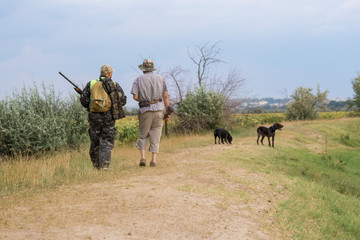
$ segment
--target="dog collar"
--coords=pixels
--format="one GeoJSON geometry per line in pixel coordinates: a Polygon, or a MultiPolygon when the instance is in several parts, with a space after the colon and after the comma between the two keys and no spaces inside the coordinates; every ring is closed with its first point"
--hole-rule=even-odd
{"type": "Polygon", "coordinates": [[[276,128],[273,126],[271,126],[275,132],[276,128]]]}

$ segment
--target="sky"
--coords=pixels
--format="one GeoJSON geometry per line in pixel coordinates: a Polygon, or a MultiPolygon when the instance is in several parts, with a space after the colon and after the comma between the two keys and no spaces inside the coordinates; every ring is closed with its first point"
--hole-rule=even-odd
{"type": "MultiPolygon", "coordinates": [[[[360,0],[261,0],[154,0],[150,1],[136,0],[2,0],[0,11],[0,66],[1,78],[0,99],[9,96],[16,89],[43,83],[53,85],[57,91],[65,95],[74,90],[58,73],[60,71],[82,88],[90,80],[99,77],[100,66],[110,64],[114,69],[113,80],[121,85],[132,105],[130,90],[134,79],[142,73],[137,67],[146,58],[151,58],[155,63],[155,67],[164,72],[178,65],[187,70],[187,79],[196,83],[196,67],[189,58],[188,51],[202,45],[218,43],[224,63],[214,66],[213,70],[220,74],[227,71],[231,67],[235,67],[245,79],[245,84],[238,93],[237,97],[266,97],[281,98],[291,95],[298,86],[315,89],[320,86],[321,91],[329,90],[328,98],[351,98],[354,94],[351,82],[360,70],[360,0]]],[[[167,79],[168,86],[174,85],[171,79],[167,79]]]]}

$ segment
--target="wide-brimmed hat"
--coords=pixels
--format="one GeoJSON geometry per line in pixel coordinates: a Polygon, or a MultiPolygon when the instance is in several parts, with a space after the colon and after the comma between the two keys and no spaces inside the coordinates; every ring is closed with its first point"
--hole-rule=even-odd
{"type": "Polygon", "coordinates": [[[142,71],[154,71],[158,69],[154,68],[154,63],[153,61],[149,59],[146,59],[142,62],[144,63],[138,66],[142,71]]]}

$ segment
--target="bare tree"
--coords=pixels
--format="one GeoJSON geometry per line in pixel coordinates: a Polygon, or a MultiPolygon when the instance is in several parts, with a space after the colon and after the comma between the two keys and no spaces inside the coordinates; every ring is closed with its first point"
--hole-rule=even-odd
{"type": "Polygon", "coordinates": [[[222,81],[220,81],[220,85],[221,89],[220,88],[220,93],[225,96],[227,100],[237,94],[235,93],[243,86],[245,82],[245,78],[241,76],[240,72],[235,68],[231,68],[228,72],[226,79],[222,81]]]}
{"type": "Polygon", "coordinates": [[[219,42],[217,42],[210,46],[209,43],[196,47],[194,51],[190,52],[188,48],[188,54],[190,58],[197,68],[197,77],[199,86],[202,87],[205,83],[206,88],[209,88],[218,92],[226,97],[226,101],[231,98],[234,97],[243,86],[245,82],[245,78],[241,76],[239,70],[235,67],[230,68],[226,74],[221,74],[216,73],[211,74],[210,70],[218,63],[225,63],[221,58],[221,50],[219,46],[219,42]]]}
{"type": "Polygon", "coordinates": [[[175,97],[174,97],[171,99],[173,103],[173,104],[178,105],[182,103],[184,95],[187,90],[187,85],[184,76],[188,71],[183,69],[180,65],[174,67],[169,69],[169,71],[164,73],[165,77],[171,79],[172,79],[175,84],[175,97]]]}
{"type": "Polygon", "coordinates": [[[197,77],[199,86],[202,87],[204,83],[208,80],[209,76],[209,69],[211,65],[218,63],[223,62],[220,56],[221,50],[218,46],[219,42],[216,42],[216,43],[210,46],[209,47],[209,43],[205,43],[204,45],[200,46],[196,46],[195,50],[191,51],[188,48],[188,53],[189,57],[192,61],[197,67],[197,77]]]}

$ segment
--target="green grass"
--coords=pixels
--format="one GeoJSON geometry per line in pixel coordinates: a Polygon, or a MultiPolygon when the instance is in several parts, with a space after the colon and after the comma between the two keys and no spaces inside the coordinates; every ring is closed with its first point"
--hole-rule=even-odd
{"type": "MultiPolygon", "coordinates": [[[[360,126],[360,118],[350,119],[309,121],[303,122],[285,123],[285,127],[282,132],[277,132],[276,148],[272,149],[260,145],[257,152],[242,152],[239,157],[234,150],[228,153],[228,160],[256,171],[267,173],[270,178],[274,176],[284,176],[292,182],[285,193],[287,199],[280,203],[274,213],[283,231],[289,233],[288,237],[292,239],[360,239],[360,126]]],[[[250,139],[255,143],[253,135],[250,139]]]]}
{"type": "Polygon", "coordinates": [[[293,239],[360,239],[359,220],[359,210],[360,206],[359,199],[355,197],[342,194],[332,188],[326,187],[316,182],[297,178],[291,191],[291,197],[280,204],[279,209],[276,215],[284,230],[292,232],[293,239]]]}

